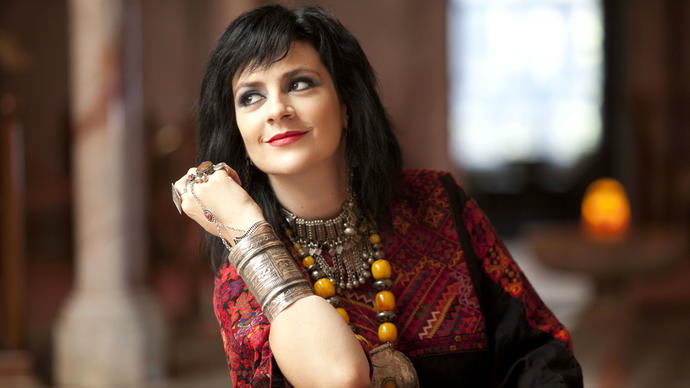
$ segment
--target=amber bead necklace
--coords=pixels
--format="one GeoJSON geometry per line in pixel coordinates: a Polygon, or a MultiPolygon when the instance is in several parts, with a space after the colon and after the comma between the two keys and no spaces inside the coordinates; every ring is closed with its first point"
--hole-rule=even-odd
{"type": "MultiPolygon", "coordinates": [[[[377,291],[375,297],[376,319],[378,323],[378,337],[381,343],[395,342],[399,334],[395,322],[395,297],[392,292],[391,265],[384,257],[380,234],[377,232],[374,221],[361,215],[352,194],[348,192],[348,197],[339,214],[331,219],[308,220],[298,217],[286,209],[282,209],[284,233],[289,239],[302,264],[312,278],[315,293],[324,298],[334,307],[346,322],[350,325],[350,319],[340,295],[346,290],[353,290],[373,277],[372,285],[377,291]]],[[[355,332],[358,337],[368,343],[366,339],[355,332]]]]}

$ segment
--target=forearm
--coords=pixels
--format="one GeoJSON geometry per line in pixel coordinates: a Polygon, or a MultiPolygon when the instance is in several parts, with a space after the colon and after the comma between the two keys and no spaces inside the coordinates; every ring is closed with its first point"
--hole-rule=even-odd
{"type": "Polygon", "coordinates": [[[354,334],[336,310],[323,298],[315,295],[308,281],[268,223],[261,222],[251,228],[230,252],[229,260],[261,307],[271,324],[269,343],[282,372],[291,383],[298,387],[361,387],[369,385],[369,366],[366,356],[354,334]]]}
{"type": "Polygon", "coordinates": [[[311,296],[299,300],[279,314],[272,323],[269,338],[269,342],[275,358],[281,370],[290,383],[297,387],[368,387],[370,383],[369,378],[369,365],[365,353],[352,331],[342,318],[329,303],[319,296],[311,296]]]}

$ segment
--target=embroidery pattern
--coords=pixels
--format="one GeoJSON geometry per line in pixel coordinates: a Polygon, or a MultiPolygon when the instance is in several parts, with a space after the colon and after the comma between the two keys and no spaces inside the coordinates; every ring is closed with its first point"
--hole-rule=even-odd
{"type": "Polygon", "coordinates": [[[466,204],[463,214],[464,223],[469,233],[473,248],[485,271],[493,281],[500,285],[512,298],[519,298],[523,304],[529,325],[550,334],[554,337],[566,341],[572,351],[572,342],[568,332],[545,305],[510,255],[502,241],[496,237],[495,230],[475,201],[471,199],[466,204]]]}

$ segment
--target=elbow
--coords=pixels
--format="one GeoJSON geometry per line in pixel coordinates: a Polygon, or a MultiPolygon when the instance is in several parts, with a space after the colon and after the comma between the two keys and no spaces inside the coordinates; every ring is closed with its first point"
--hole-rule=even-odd
{"type": "Polygon", "coordinates": [[[342,367],[336,369],[334,373],[330,374],[331,378],[329,382],[324,386],[333,387],[362,388],[370,387],[371,382],[369,375],[369,367],[367,362],[364,366],[342,367]]]}

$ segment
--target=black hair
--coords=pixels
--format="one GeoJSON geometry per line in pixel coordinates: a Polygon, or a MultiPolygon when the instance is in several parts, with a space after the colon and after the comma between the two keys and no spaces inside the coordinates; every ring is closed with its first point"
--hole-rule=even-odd
{"type": "MultiPolygon", "coordinates": [[[[360,208],[372,215],[381,228],[390,226],[390,204],[396,194],[402,161],[400,148],[385,110],[378,95],[376,78],[373,69],[358,42],[341,23],[326,11],[317,7],[306,7],[292,10],[276,5],[269,5],[246,12],[233,21],[219,39],[211,53],[202,84],[199,106],[199,125],[197,163],[207,160],[217,163],[223,161],[238,172],[245,189],[262,209],[266,220],[279,230],[279,205],[266,174],[246,162],[246,150],[236,122],[232,81],[237,72],[270,65],[284,58],[295,41],[308,42],[317,51],[332,79],[339,99],[346,107],[348,118],[345,140],[347,165],[353,173],[351,184],[360,208]]],[[[209,235],[212,268],[216,271],[222,266],[224,248],[218,239],[211,240],[209,235]]]]}

